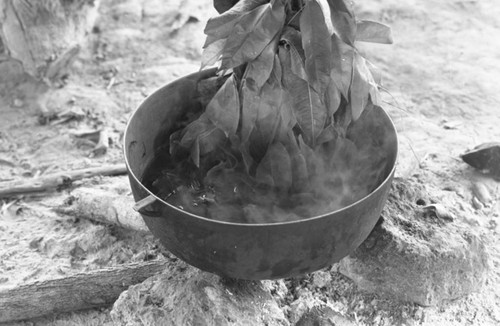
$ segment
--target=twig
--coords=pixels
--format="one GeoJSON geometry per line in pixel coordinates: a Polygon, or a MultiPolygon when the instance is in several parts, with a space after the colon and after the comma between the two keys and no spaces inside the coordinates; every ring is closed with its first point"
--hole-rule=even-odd
{"type": "Polygon", "coordinates": [[[115,165],[112,165],[94,168],[90,168],[71,171],[58,173],[32,179],[7,182],[0,182],[0,198],[4,198],[19,195],[24,195],[56,189],[69,186],[73,181],[96,176],[107,176],[122,175],[127,173],[126,166],[123,164],[119,164],[115,165]]]}
{"type": "Polygon", "coordinates": [[[139,283],[152,276],[166,269],[170,263],[167,259],[163,261],[153,261],[141,263],[132,263],[127,265],[80,273],[74,275],[56,279],[35,282],[0,291],[0,323],[18,320],[28,319],[54,313],[59,313],[108,306],[112,304],[122,292],[132,285],[139,283]]]}
{"type": "Polygon", "coordinates": [[[150,232],[141,216],[132,207],[135,200],[131,195],[119,194],[115,191],[110,191],[103,189],[99,189],[95,187],[81,187],[71,192],[70,200],[65,200],[68,204],[52,208],[56,212],[107,224],[116,225],[120,227],[141,232],[147,233],[150,232]]]}

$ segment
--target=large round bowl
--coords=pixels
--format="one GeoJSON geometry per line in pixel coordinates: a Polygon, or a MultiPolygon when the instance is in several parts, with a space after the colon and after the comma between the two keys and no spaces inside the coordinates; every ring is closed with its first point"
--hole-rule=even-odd
{"type": "Polygon", "coordinates": [[[197,85],[199,80],[214,76],[214,70],[208,70],[189,75],[165,86],[148,97],[132,115],[125,132],[125,156],[132,191],[136,202],[149,202],[140,212],[147,226],[169,251],[186,262],[200,269],[226,277],[257,280],[293,277],[318,270],[338,261],[356,249],[367,237],[377,222],[388,195],[394,173],[397,154],[397,139],[394,125],[384,110],[376,106],[367,118],[374,122],[369,135],[373,141],[383,145],[381,149],[388,158],[380,185],[364,198],[340,210],[298,221],[269,224],[246,224],[222,222],[191,214],[167,203],[150,192],[141,182],[145,170],[152,160],[157,149],[167,142],[175,121],[188,110],[201,110],[197,85]]]}

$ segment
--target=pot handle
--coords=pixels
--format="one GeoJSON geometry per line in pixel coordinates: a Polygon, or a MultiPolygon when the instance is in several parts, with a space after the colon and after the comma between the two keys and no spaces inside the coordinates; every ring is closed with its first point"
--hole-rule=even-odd
{"type": "Polygon", "coordinates": [[[138,201],[137,201],[133,207],[133,209],[142,215],[149,217],[156,218],[161,217],[161,211],[158,207],[154,207],[159,205],[153,205],[158,201],[156,197],[152,195],[150,195],[138,201]]]}

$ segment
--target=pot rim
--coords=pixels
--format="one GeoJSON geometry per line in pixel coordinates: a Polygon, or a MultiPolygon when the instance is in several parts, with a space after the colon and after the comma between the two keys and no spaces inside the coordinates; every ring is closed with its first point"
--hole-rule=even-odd
{"type": "MultiPolygon", "coordinates": [[[[372,191],[367,195],[356,201],[340,209],[330,212],[298,220],[282,222],[268,223],[239,223],[223,221],[209,218],[191,213],[177,207],[165,201],[157,196],[148,189],[143,184],[137,177],[130,167],[127,153],[128,149],[126,142],[129,128],[132,121],[142,104],[159,91],[170,84],[180,79],[198,74],[204,71],[200,71],[177,79],[163,86],[158,88],[142,100],[141,104],[133,111],[128,120],[125,130],[122,144],[126,167],[130,176],[151,196],[161,203],[182,213],[201,220],[222,225],[253,227],[263,227],[289,225],[325,218],[334,214],[347,210],[363,201],[364,201],[373,196],[388,182],[395,173],[399,149],[398,135],[396,127],[392,119],[385,109],[380,106],[378,106],[386,115],[394,131],[395,139],[395,156],[394,163],[391,170],[385,179],[381,182],[379,186],[372,191]]],[[[213,69],[208,70],[204,72],[207,73],[213,69]]]]}

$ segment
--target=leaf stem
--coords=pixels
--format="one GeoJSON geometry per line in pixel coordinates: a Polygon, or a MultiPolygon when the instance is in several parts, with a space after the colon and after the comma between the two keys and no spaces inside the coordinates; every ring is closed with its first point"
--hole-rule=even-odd
{"type": "Polygon", "coordinates": [[[304,8],[305,7],[301,7],[289,20],[286,24],[287,25],[291,24],[289,23],[292,22],[294,20],[297,15],[301,13],[304,8]]]}

